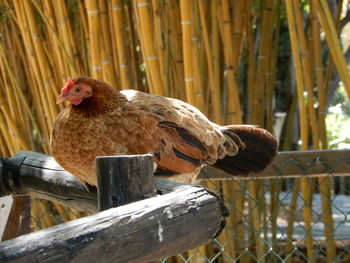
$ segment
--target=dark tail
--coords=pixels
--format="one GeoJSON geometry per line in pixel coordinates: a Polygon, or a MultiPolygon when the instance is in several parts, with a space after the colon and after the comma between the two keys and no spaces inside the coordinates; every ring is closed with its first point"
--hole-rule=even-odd
{"type": "Polygon", "coordinates": [[[265,130],[263,129],[251,126],[232,126],[234,125],[224,127],[223,133],[231,137],[232,137],[232,131],[239,136],[242,141],[245,145],[245,149],[240,149],[238,153],[234,156],[227,155],[222,159],[217,160],[212,166],[222,170],[233,175],[246,175],[250,173],[261,173],[267,166],[273,162],[278,150],[278,143],[274,136],[265,130]],[[225,133],[225,129],[230,131],[225,133]]]}

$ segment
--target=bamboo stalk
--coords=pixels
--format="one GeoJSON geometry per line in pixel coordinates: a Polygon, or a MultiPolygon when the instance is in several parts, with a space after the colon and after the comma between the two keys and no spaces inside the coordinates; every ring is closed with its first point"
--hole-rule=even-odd
{"type": "Polygon", "coordinates": [[[257,76],[255,84],[254,101],[254,113],[253,123],[264,126],[263,125],[265,101],[266,81],[266,72],[269,64],[270,56],[268,56],[269,46],[269,37],[272,25],[273,11],[274,8],[272,0],[267,0],[262,3],[262,14],[261,31],[261,35],[259,45],[259,53],[257,63],[257,76]]]}
{"type": "Polygon", "coordinates": [[[265,250],[264,244],[260,236],[261,232],[262,225],[261,222],[261,215],[259,209],[259,204],[258,191],[259,185],[257,181],[250,181],[247,186],[250,197],[249,199],[250,205],[250,213],[252,222],[252,226],[251,226],[253,231],[250,233],[254,236],[255,242],[256,252],[256,256],[259,262],[265,262],[265,256],[264,258],[265,250]]]}
{"type": "Polygon", "coordinates": [[[300,179],[296,179],[294,182],[294,185],[290,203],[289,208],[288,224],[287,229],[287,235],[286,252],[291,256],[286,258],[287,259],[287,263],[292,263],[293,261],[293,255],[292,253],[294,249],[293,239],[294,225],[296,213],[298,194],[300,190],[300,179]]]}
{"type": "Polygon", "coordinates": [[[231,262],[237,260],[236,251],[238,250],[237,245],[233,238],[234,232],[232,231],[237,230],[237,218],[235,217],[237,214],[236,207],[232,204],[237,196],[236,197],[236,192],[233,186],[237,183],[230,180],[225,180],[227,181],[222,182],[222,189],[223,197],[225,204],[229,207],[230,211],[230,215],[226,220],[226,226],[222,234],[218,238],[218,239],[222,245],[225,245],[225,253],[223,256],[223,262],[231,262]]]}
{"type": "Polygon", "coordinates": [[[151,92],[160,95],[164,95],[164,89],[162,80],[159,66],[158,57],[155,50],[153,38],[150,13],[149,8],[149,1],[143,0],[138,0],[135,2],[136,6],[138,12],[139,18],[142,23],[139,23],[140,31],[141,36],[142,34],[142,40],[141,45],[143,49],[144,53],[144,58],[146,65],[147,69],[146,74],[149,74],[149,80],[151,81],[150,86],[151,92]]]}
{"type": "Polygon", "coordinates": [[[100,20],[102,31],[102,41],[100,42],[101,48],[101,58],[102,72],[103,80],[108,83],[114,88],[118,88],[118,86],[115,71],[111,41],[111,33],[109,28],[108,19],[108,12],[106,3],[103,1],[98,1],[98,7],[100,11],[100,20]]]}
{"type": "Polygon", "coordinates": [[[114,29],[114,37],[117,48],[118,60],[119,64],[120,74],[121,89],[131,89],[132,87],[130,77],[130,65],[127,59],[127,49],[125,43],[125,39],[126,39],[124,30],[123,21],[123,10],[124,8],[122,4],[121,0],[112,0],[112,9],[114,29]]]}
{"type": "Polygon", "coordinates": [[[92,77],[98,79],[102,79],[102,68],[101,53],[99,52],[101,47],[100,41],[101,37],[99,33],[100,33],[100,26],[99,15],[100,11],[98,7],[98,2],[95,0],[85,0],[86,7],[89,27],[90,47],[91,67],[91,71],[92,77]]]}
{"type": "Polygon", "coordinates": [[[229,11],[229,0],[221,0],[221,6],[219,18],[222,20],[222,30],[223,40],[225,59],[225,74],[227,78],[227,85],[228,89],[227,100],[231,102],[227,106],[227,115],[226,122],[234,124],[237,123],[242,123],[242,113],[240,107],[240,102],[238,90],[238,86],[236,77],[236,73],[237,69],[234,66],[234,54],[233,52],[234,48],[232,32],[231,27],[231,19],[229,11]]]}
{"type": "Polygon", "coordinates": [[[207,115],[207,108],[205,104],[205,90],[204,83],[202,80],[205,73],[205,66],[203,62],[202,64],[203,56],[198,48],[201,46],[200,39],[200,30],[198,25],[200,25],[198,12],[196,2],[191,0],[191,19],[193,23],[191,35],[191,44],[190,48],[192,49],[192,64],[193,68],[194,84],[195,106],[200,109],[203,114],[207,115]]]}
{"type": "Polygon", "coordinates": [[[193,64],[192,48],[191,48],[192,36],[192,30],[193,22],[191,16],[191,0],[180,0],[181,18],[182,33],[183,37],[182,38],[184,66],[184,73],[186,92],[187,102],[193,105],[197,104],[196,103],[195,96],[195,88],[194,83],[195,79],[194,75],[193,64]]]}
{"type": "Polygon", "coordinates": [[[252,16],[251,9],[252,1],[248,0],[245,7],[246,13],[246,27],[245,32],[247,40],[247,56],[248,54],[247,63],[247,84],[248,102],[247,100],[248,108],[248,116],[249,123],[252,123],[253,121],[254,108],[256,92],[255,91],[255,85],[256,75],[255,66],[254,43],[254,35],[252,23],[252,16]]]}
{"type": "Polygon", "coordinates": [[[271,52],[270,56],[269,65],[268,67],[269,71],[267,74],[267,88],[266,92],[267,98],[266,103],[267,101],[266,120],[266,129],[273,133],[274,119],[275,119],[274,112],[274,100],[275,84],[277,77],[277,71],[276,69],[279,50],[279,40],[280,24],[281,0],[278,0],[275,4],[275,9],[273,13],[273,19],[272,24],[274,28],[274,33],[270,35],[271,40],[270,38],[269,42],[272,43],[272,49],[268,52],[271,52]]]}
{"type": "MultiPolygon", "coordinates": [[[[325,117],[325,106],[326,102],[324,90],[325,90],[323,76],[323,65],[321,59],[321,45],[319,25],[317,22],[314,11],[311,12],[312,20],[312,28],[315,57],[316,77],[318,89],[319,103],[319,124],[321,135],[322,148],[326,150],[327,144],[325,117]]],[[[322,220],[325,226],[324,228],[324,232],[326,239],[327,262],[333,262],[336,257],[336,250],[333,233],[334,231],[334,224],[332,215],[331,198],[331,183],[330,178],[326,177],[327,178],[318,178],[319,185],[321,198],[322,202],[322,220]]],[[[312,7],[311,10],[314,10],[312,7]]]]}
{"type": "Polygon", "coordinates": [[[341,45],[337,33],[328,5],[325,0],[312,0],[315,7],[317,11],[317,15],[324,31],[330,52],[341,79],[343,81],[345,89],[350,100],[350,76],[347,68],[345,59],[341,49],[341,45]]]}
{"type": "Polygon", "coordinates": [[[32,69],[31,74],[33,74],[32,79],[33,79],[32,83],[35,89],[34,89],[37,94],[36,98],[40,98],[41,104],[39,104],[43,106],[43,110],[41,111],[42,115],[48,118],[48,123],[46,120],[44,121],[45,125],[45,130],[46,138],[48,138],[48,126],[50,122],[51,116],[49,113],[51,108],[48,103],[47,96],[46,92],[37,92],[38,90],[37,83],[43,83],[40,72],[39,71],[39,67],[38,62],[35,57],[33,43],[32,45],[32,40],[29,34],[30,30],[24,14],[23,6],[20,1],[15,1],[14,6],[15,14],[18,20],[18,25],[22,35],[27,56],[30,62],[30,65],[32,69]]]}
{"type": "Polygon", "coordinates": [[[312,79],[313,75],[311,69],[311,64],[309,51],[306,42],[306,38],[302,22],[302,16],[298,0],[293,0],[294,11],[297,30],[299,44],[300,50],[300,54],[302,66],[304,83],[304,87],[306,87],[308,112],[310,120],[311,132],[312,136],[313,146],[316,150],[319,149],[319,127],[314,106],[315,105],[313,91],[313,81],[312,79]]]}
{"type": "MultiPolygon", "coordinates": [[[[133,89],[143,90],[142,89],[143,85],[142,84],[142,80],[141,73],[139,69],[139,65],[141,60],[141,54],[139,57],[137,51],[138,41],[136,36],[136,31],[134,26],[133,25],[135,19],[137,22],[137,17],[136,15],[132,16],[132,4],[130,1],[129,3],[125,3],[124,8],[125,6],[125,13],[127,29],[126,30],[130,32],[127,36],[128,36],[127,40],[129,44],[128,47],[128,52],[130,55],[130,60],[131,60],[130,64],[132,79],[131,77],[132,83],[131,82],[133,89]]],[[[141,37],[141,35],[138,36],[141,37]]]]}
{"type": "Polygon", "coordinates": [[[49,119],[51,125],[52,123],[58,113],[57,109],[55,105],[55,92],[56,88],[53,82],[53,75],[50,69],[48,60],[46,54],[45,56],[43,45],[40,39],[40,35],[39,30],[35,21],[35,16],[33,8],[29,1],[23,1],[23,8],[25,9],[25,13],[31,34],[32,40],[33,45],[35,53],[35,58],[37,59],[39,68],[41,73],[41,80],[43,81],[38,83],[44,88],[43,91],[45,93],[47,102],[49,107],[49,115],[47,115],[49,119]]]}
{"type": "Polygon", "coordinates": [[[324,69],[322,61],[321,48],[320,27],[318,23],[314,9],[311,1],[311,19],[312,41],[313,48],[314,56],[313,54],[314,60],[314,72],[316,77],[317,89],[318,101],[319,105],[318,118],[319,121],[320,139],[323,149],[327,149],[327,139],[325,119],[325,114],[326,116],[325,109],[326,99],[325,95],[324,76],[324,69]]]}
{"type": "Polygon", "coordinates": [[[159,66],[163,83],[164,83],[166,88],[168,88],[169,87],[165,84],[169,82],[168,81],[167,70],[167,66],[165,63],[165,54],[166,50],[162,35],[162,17],[161,19],[162,10],[159,4],[159,0],[152,0],[152,6],[154,21],[155,35],[156,49],[158,52],[159,62],[159,66]]]}
{"type": "Polygon", "coordinates": [[[216,123],[223,124],[224,122],[223,113],[221,102],[222,91],[221,88],[222,85],[220,73],[221,69],[220,68],[220,52],[221,48],[219,36],[219,25],[217,17],[218,11],[218,0],[210,0],[211,16],[211,23],[212,29],[210,42],[213,50],[211,59],[213,66],[213,83],[214,87],[212,89],[216,89],[215,95],[217,100],[213,99],[213,103],[217,109],[221,113],[221,117],[216,117],[219,118],[216,123]]]}
{"type": "Polygon", "coordinates": [[[72,31],[71,26],[68,19],[68,15],[66,5],[64,1],[60,1],[55,6],[57,9],[56,16],[57,14],[57,23],[60,35],[60,39],[63,39],[63,44],[65,51],[70,59],[68,59],[68,67],[69,65],[68,71],[64,77],[65,79],[67,76],[67,74],[74,76],[77,76],[81,74],[81,69],[80,64],[77,58],[77,50],[72,31]]]}
{"type": "MultiPolygon", "coordinates": [[[[304,103],[304,86],[302,74],[302,67],[299,55],[299,51],[298,38],[296,30],[296,24],[293,5],[291,1],[286,1],[287,14],[288,24],[291,42],[294,65],[295,70],[296,74],[297,88],[298,102],[299,110],[300,126],[300,130],[302,142],[301,149],[306,150],[308,146],[308,127],[306,118],[307,114],[306,108],[304,103]]],[[[303,197],[305,201],[304,214],[304,219],[306,231],[306,237],[307,253],[309,262],[315,262],[314,253],[313,241],[312,236],[311,226],[312,218],[312,213],[310,205],[311,204],[310,200],[311,196],[310,185],[306,177],[302,177],[300,180],[303,197]]]]}
{"type": "Polygon", "coordinates": [[[214,76],[214,68],[212,58],[213,57],[212,50],[210,44],[208,28],[206,21],[206,12],[204,2],[203,0],[198,0],[199,13],[201,22],[202,30],[202,35],[205,48],[207,63],[208,67],[209,83],[209,88],[213,106],[213,114],[212,114],[214,122],[219,123],[221,123],[221,119],[220,98],[220,92],[219,87],[215,85],[214,76]]]}

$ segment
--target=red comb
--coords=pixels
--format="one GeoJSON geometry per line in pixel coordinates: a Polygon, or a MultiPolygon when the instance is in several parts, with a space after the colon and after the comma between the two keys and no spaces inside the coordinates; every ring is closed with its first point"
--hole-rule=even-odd
{"type": "Polygon", "coordinates": [[[74,82],[72,78],[70,77],[68,77],[67,82],[63,88],[62,88],[61,92],[62,94],[67,93],[74,84],[74,82]]]}

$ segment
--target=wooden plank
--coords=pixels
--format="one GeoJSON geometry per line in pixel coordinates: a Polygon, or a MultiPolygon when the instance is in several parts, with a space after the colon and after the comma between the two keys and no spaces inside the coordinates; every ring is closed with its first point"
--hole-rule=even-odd
{"type": "Polygon", "coordinates": [[[297,151],[279,152],[273,164],[268,167],[260,174],[247,176],[232,176],[222,171],[212,167],[203,167],[198,179],[210,178],[212,180],[235,179],[235,180],[250,179],[270,179],[278,177],[289,178],[294,178],[306,175],[309,177],[317,177],[328,176],[331,174],[334,176],[350,176],[350,152],[349,148],[344,150],[330,150],[308,151],[297,151]]]}
{"type": "MultiPolygon", "coordinates": [[[[31,196],[60,203],[67,206],[75,208],[79,210],[97,212],[96,197],[96,191],[87,192],[79,180],[59,166],[51,156],[25,151],[23,151],[16,154],[16,156],[26,156],[23,161],[19,170],[20,182],[20,190],[31,196]]],[[[305,174],[309,177],[318,176],[329,176],[330,170],[334,176],[350,175],[350,150],[332,150],[329,151],[283,152],[279,153],[274,163],[262,173],[256,176],[240,177],[234,177],[213,168],[207,167],[203,168],[201,174],[200,178],[221,179],[267,179],[279,177],[287,178],[296,177],[300,177],[305,174]]],[[[0,182],[0,196],[7,195],[13,193],[12,189],[3,189],[4,185],[0,182]]],[[[160,189],[160,186],[166,187],[158,177],[156,180],[156,189],[160,192],[162,191],[167,192],[166,188],[160,189]]],[[[2,167],[0,161],[0,174],[3,178],[5,173],[2,173],[2,167]]],[[[175,183],[170,183],[170,189],[175,188],[175,183]]]]}
{"type": "MultiPolygon", "coordinates": [[[[15,155],[25,157],[18,171],[17,179],[18,183],[17,187],[22,194],[59,203],[63,205],[77,209],[82,211],[97,212],[97,191],[92,188],[88,192],[80,181],[74,176],[59,166],[51,156],[29,151],[21,151],[15,155]]],[[[161,195],[175,191],[185,185],[183,184],[174,182],[161,178],[154,178],[156,192],[161,195]]],[[[0,196],[8,195],[13,193],[13,189],[4,189],[4,185],[0,184],[0,196]]],[[[5,180],[5,170],[3,173],[0,161],[0,182],[5,180]]],[[[151,197],[147,190],[144,198],[151,197]]]]}
{"type": "Polygon", "coordinates": [[[10,195],[8,195],[0,198],[0,240],[2,240],[3,234],[5,230],[11,210],[14,200],[12,196],[10,195]]]}
{"type": "MultiPolygon", "coordinates": [[[[60,204],[74,208],[79,210],[97,212],[97,206],[96,195],[97,191],[92,189],[88,192],[79,180],[71,174],[63,169],[51,156],[28,151],[21,151],[14,156],[24,156],[25,158],[22,163],[17,174],[20,181],[17,186],[23,194],[26,194],[38,198],[60,203],[60,204]]],[[[13,189],[9,188],[9,184],[0,183],[0,196],[7,195],[13,193],[13,189]]],[[[7,173],[1,168],[1,161],[0,164],[0,174],[3,183],[7,173]]]]}
{"type": "Polygon", "coordinates": [[[83,218],[75,220],[0,243],[0,262],[14,262],[18,263],[37,262],[130,262],[151,262],[161,258],[183,252],[205,243],[220,233],[223,227],[223,214],[224,210],[217,197],[202,187],[188,185],[178,186],[174,192],[111,209],[83,218]]]}
{"type": "Polygon", "coordinates": [[[8,240],[13,238],[18,237],[31,232],[32,231],[31,226],[31,196],[16,196],[12,205],[8,220],[7,221],[6,227],[2,236],[2,240],[8,240]]]}
{"type": "Polygon", "coordinates": [[[97,196],[98,204],[98,210],[102,211],[110,208],[119,206],[144,199],[147,196],[155,196],[154,179],[153,172],[154,170],[152,156],[151,154],[143,154],[145,155],[121,156],[105,156],[97,157],[96,161],[98,188],[97,196]]]}

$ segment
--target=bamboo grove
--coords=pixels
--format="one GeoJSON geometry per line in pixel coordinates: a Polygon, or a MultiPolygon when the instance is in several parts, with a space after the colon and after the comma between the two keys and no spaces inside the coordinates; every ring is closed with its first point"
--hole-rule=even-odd
{"type": "MultiPolygon", "coordinates": [[[[287,1],[275,0],[256,1],[248,0],[136,0],[132,1],[112,0],[105,1],[89,0],[58,1],[48,0],[1,0],[0,47],[0,148],[1,156],[10,156],[20,150],[31,150],[49,153],[48,145],[52,123],[62,106],[56,105],[55,99],[67,78],[86,75],[103,80],[117,89],[134,89],[182,99],[197,107],[213,121],[222,124],[250,123],[262,126],[273,132],[275,124],[276,98],[281,91],[276,88],[276,83],[280,77],[281,37],[282,28],[288,31],[292,73],[284,78],[290,78],[289,85],[283,85],[285,110],[288,114],[283,124],[280,150],[296,149],[293,140],[296,131],[301,142],[299,150],[316,149],[327,149],[326,124],[327,100],[333,69],[337,73],[350,98],[350,79],[338,34],[342,14],[350,6],[346,1],[338,0],[336,9],[332,8],[326,0],[287,1]],[[296,122],[300,130],[294,129],[296,122]]],[[[258,181],[245,182],[243,186],[230,181],[213,183],[208,180],[207,187],[220,187],[227,202],[234,202],[227,228],[218,240],[223,243],[227,242],[225,251],[232,259],[236,259],[243,244],[231,238],[233,228],[239,240],[247,240],[240,225],[245,201],[251,206],[250,221],[257,234],[261,232],[265,219],[262,212],[265,200],[261,196],[262,188],[258,181]],[[248,201],[245,191],[252,197],[248,201]]],[[[303,177],[295,183],[291,207],[295,207],[296,195],[300,192],[307,202],[304,211],[304,219],[307,232],[307,253],[310,262],[315,262],[311,231],[311,202],[313,185],[318,184],[322,190],[323,222],[328,226],[325,231],[328,263],[335,255],[335,246],[332,236],[333,226],[330,199],[330,179],[311,179],[303,177]]],[[[263,258],[267,248],[261,239],[255,237],[253,248],[256,258],[263,258]]],[[[210,253],[210,247],[204,245],[192,255],[191,262],[199,262],[202,254],[210,253]]],[[[43,202],[34,202],[32,208],[35,217],[46,208],[43,202]]],[[[270,185],[272,192],[279,194],[281,181],[275,179],[270,185]]],[[[64,208],[55,204],[56,212],[69,220],[76,217],[64,213],[64,208]]],[[[276,221],[278,200],[271,200],[271,214],[276,221]]],[[[289,241],[293,232],[293,215],[289,219],[288,235],[289,241]]],[[[53,219],[48,215],[44,215],[44,226],[53,225],[53,219]]],[[[248,255],[241,257],[242,262],[248,262],[248,255]]],[[[293,251],[293,244],[287,244],[287,250],[293,251]]]]}

